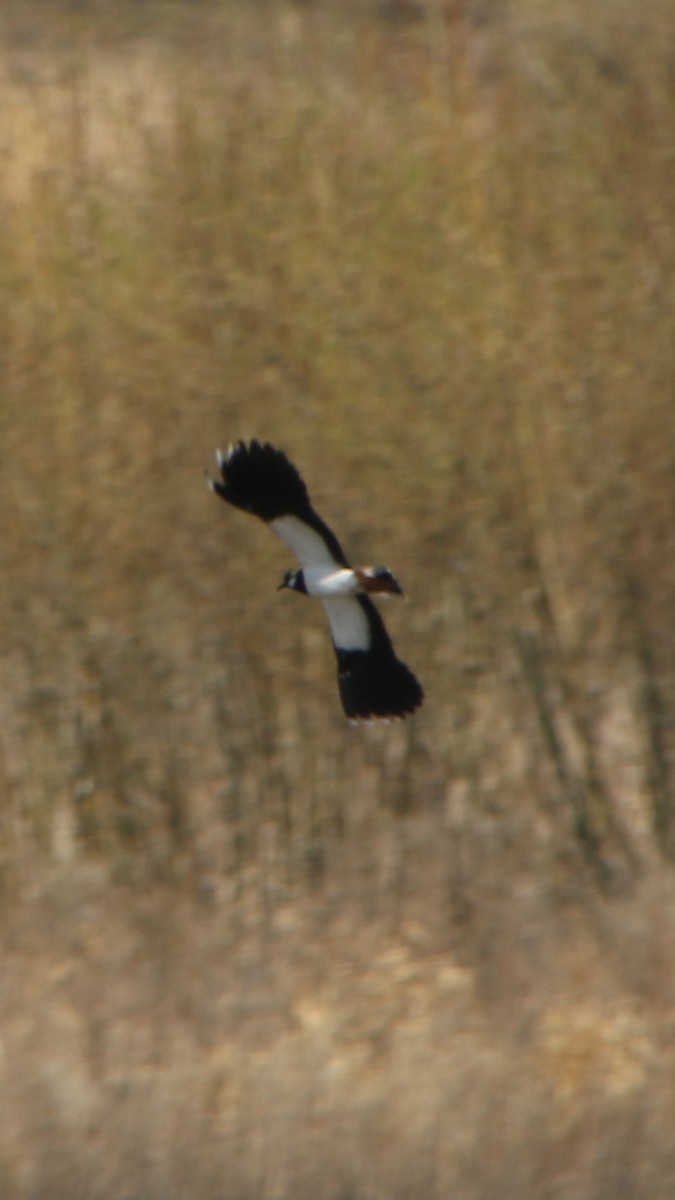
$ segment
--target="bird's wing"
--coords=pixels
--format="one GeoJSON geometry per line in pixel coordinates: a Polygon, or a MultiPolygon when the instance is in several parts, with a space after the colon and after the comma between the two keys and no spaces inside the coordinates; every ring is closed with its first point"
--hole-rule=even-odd
{"type": "Polygon", "coordinates": [[[396,655],[380,614],[366,595],[351,597],[322,598],[330,626],[338,667],[338,683],[342,705],[347,716],[351,721],[394,720],[404,718],[422,704],[424,697],[423,689],[414,674],[396,655]]]}
{"type": "Polygon", "coordinates": [[[283,453],[269,444],[254,440],[248,443],[240,441],[231,447],[226,455],[218,453],[217,458],[223,481],[211,481],[211,488],[227,502],[264,520],[295,553],[303,567],[334,563],[344,567],[349,565],[337,538],[312,507],[305,484],[296,468],[283,453]]]}
{"type": "Polygon", "coordinates": [[[269,527],[279,536],[298,558],[303,568],[315,566],[330,566],[346,565],[343,554],[338,558],[324,535],[305,519],[290,515],[286,515],[269,521],[269,527]]]}
{"type": "Polygon", "coordinates": [[[333,596],[320,598],[329,622],[332,640],[336,651],[343,650],[367,651],[371,648],[372,638],[368,615],[357,596],[333,596]]]}

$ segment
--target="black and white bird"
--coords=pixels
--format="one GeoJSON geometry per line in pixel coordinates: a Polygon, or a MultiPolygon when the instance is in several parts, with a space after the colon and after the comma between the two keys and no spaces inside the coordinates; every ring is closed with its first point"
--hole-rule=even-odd
{"type": "Polygon", "coordinates": [[[326,612],[337,660],[338,685],[344,711],[351,721],[394,720],[410,715],[423,701],[423,689],[411,670],[397,658],[382,619],[369,595],[402,595],[402,589],[386,566],[351,568],[337,538],[312,507],[304,480],[285,454],[268,443],[238,441],[223,455],[219,450],[216,455],[223,482],[209,480],[212,490],[232,505],[263,519],[297,556],[302,568],[286,572],[279,586],[319,598],[326,612]]]}

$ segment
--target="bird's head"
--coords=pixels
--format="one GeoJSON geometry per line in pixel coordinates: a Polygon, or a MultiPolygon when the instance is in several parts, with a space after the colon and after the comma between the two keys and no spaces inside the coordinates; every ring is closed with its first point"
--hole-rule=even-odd
{"type": "Polygon", "coordinates": [[[302,570],[288,570],[284,575],[280,583],[276,590],[294,590],[306,594],[307,591],[302,570]]]}

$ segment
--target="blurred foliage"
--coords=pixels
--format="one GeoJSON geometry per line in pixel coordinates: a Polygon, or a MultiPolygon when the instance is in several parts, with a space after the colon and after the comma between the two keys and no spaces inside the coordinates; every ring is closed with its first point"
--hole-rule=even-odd
{"type": "Polygon", "coordinates": [[[177,852],[195,865],[196,842],[236,809],[232,842],[254,854],[264,815],[301,856],[344,821],[344,805],[425,809],[465,782],[479,805],[496,794],[506,822],[517,822],[524,788],[549,817],[554,795],[603,877],[635,838],[620,812],[622,783],[602,777],[600,730],[628,705],[644,773],[636,803],[649,810],[656,840],[670,854],[673,553],[673,89],[666,14],[574,4],[543,25],[525,3],[518,9],[424,6],[406,15],[273,5],[156,10],[153,41],[140,40],[129,9],[97,6],[51,11],[43,29],[17,30],[21,10],[7,10],[3,104],[16,118],[5,131],[2,242],[3,478],[9,519],[2,544],[5,701],[17,733],[5,755],[17,813],[27,808],[49,842],[50,813],[64,806],[73,824],[73,854],[91,844],[126,861],[132,844],[151,845],[166,869],[177,852]],[[322,512],[337,523],[354,557],[387,557],[405,577],[413,604],[390,620],[429,685],[427,712],[408,730],[356,737],[342,726],[320,614],[284,603],[272,589],[284,558],[252,524],[216,506],[199,481],[215,445],[243,434],[275,439],[300,463],[322,512]]]}

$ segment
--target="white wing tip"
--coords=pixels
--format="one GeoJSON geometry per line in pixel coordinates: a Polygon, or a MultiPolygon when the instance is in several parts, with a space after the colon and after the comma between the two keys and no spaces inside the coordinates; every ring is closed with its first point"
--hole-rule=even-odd
{"type": "Polygon", "coordinates": [[[359,728],[381,726],[392,726],[401,722],[409,714],[405,713],[383,716],[373,715],[348,719],[349,725],[355,728],[359,728]]]}

